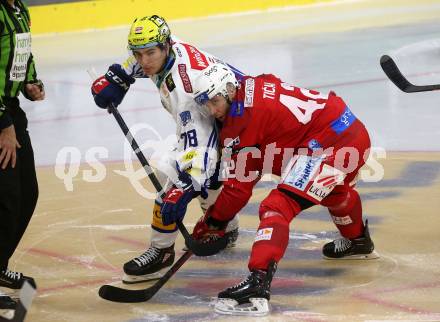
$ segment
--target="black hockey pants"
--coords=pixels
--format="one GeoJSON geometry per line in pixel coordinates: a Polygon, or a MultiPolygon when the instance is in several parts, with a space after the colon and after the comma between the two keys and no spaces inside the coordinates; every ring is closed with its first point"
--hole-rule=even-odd
{"type": "Polygon", "coordinates": [[[17,139],[21,146],[17,151],[17,159],[15,169],[9,163],[6,169],[0,169],[0,269],[6,268],[10,258],[15,251],[26,229],[34,211],[38,197],[38,188],[33,151],[29,135],[27,131],[27,119],[25,113],[19,106],[19,100],[16,98],[2,98],[12,118],[15,129],[17,139]]]}

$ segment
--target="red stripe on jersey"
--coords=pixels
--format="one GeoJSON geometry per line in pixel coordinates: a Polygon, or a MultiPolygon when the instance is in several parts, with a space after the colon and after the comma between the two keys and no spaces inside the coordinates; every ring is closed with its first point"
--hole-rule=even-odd
{"type": "Polygon", "coordinates": [[[207,59],[205,55],[201,53],[198,49],[190,45],[186,44],[182,44],[185,48],[188,54],[190,61],[191,67],[194,69],[198,70],[202,70],[206,68],[209,64],[207,59]]]}

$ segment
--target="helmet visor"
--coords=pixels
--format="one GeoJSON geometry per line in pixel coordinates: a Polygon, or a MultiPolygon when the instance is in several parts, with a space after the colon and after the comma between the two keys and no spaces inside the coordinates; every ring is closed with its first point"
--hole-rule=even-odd
{"type": "Polygon", "coordinates": [[[135,50],[149,48],[154,47],[160,45],[160,43],[158,42],[151,42],[149,43],[136,45],[132,44],[129,44],[128,47],[129,50],[135,50]]]}

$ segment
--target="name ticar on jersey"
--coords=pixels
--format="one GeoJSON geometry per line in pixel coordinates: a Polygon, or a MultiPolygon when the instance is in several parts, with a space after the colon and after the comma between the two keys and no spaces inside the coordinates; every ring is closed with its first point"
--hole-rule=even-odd
{"type": "Polygon", "coordinates": [[[276,88],[274,83],[264,82],[263,89],[263,98],[275,99],[275,96],[276,88]]]}

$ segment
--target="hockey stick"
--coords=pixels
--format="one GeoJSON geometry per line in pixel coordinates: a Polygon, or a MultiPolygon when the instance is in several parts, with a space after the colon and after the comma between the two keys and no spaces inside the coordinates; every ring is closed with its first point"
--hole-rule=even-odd
{"type": "Polygon", "coordinates": [[[19,299],[16,305],[12,318],[8,318],[0,316],[0,322],[23,322],[29,309],[36,294],[36,289],[31,286],[26,280],[20,291],[19,299]]]}
{"type": "MultiPolygon", "coordinates": [[[[178,270],[192,255],[193,253],[199,256],[209,256],[217,253],[226,247],[228,241],[227,237],[221,238],[212,242],[204,244],[196,241],[191,237],[183,223],[178,221],[176,223],[185,240],[185,243],[189,250],[185,252],[171,268],[152,286],[148,288],[140,290],[131,290],[108,285],[101,286],[99,292],[100,297],[111,301],[128,303],[148,301],[178,270]]],[[[138,158],[140,162],[150,179],[153,185],[163,199],[165,193],[161,185],[130,131],[124,120],[115,106],[112,103],[108,108],[109,113],[113,114],[117,122],[138,158]]],[[[94,79],[98,78],[92,70],[88,70],[89,75],[94,79]]]]}
{"type": "MultiPolygon", "coordinates": [[[[164,195],[163,189],[150,165],[141,151],[136,141],[130,132],[125,122],[117,109],[112,104],[108,109],[110,113],[114,116],[125,136],[130,143],[133,150],[137,156],[140,162],[158,193],[160,194],[163,199],[164,195]]],[[[223,249],[225,249],[228,241],[226,237],[220,238],[212,242],[206,243],[195,241],[188,232],[182,221],[177,221],[176,223],[185,240],[186,245],[196,256],[210,256],[216,254],[223,249]]]]}
{"type": "Polygon", "coordinates": [[[380,60],[381,66],[385,73],[388,77],[398,88],[404,92],[408,93],[429,91],[438,90],[440,89],[440,84],[430,85],[415,85],[409,82],[401,72],[394,61],[391,57],[387,55],[383,55],[380,60]]]}
{"type": "Polygon", "coordinates": [[[124,289],[109,285],[104,285],[100,288],[99,292],[99,296],[104,299],[116,302],[129,303],[134,303],[147,301],[153,297],[161,288],[179,269],[191,256],[192,252],[189,250],[184,252],[184,253],[173,265],[154,285],[150,287],[145,289],[135,290],[124,289]]]}
{"type": "MultiPolygon", "coordinates": [[[[162,199],[164,195],[163,189],[150,165],[141,151],[136,141],[130,132],[125,122],[117,109],[112,105],[108,108],[110,113],[114,116],[125,136],[130,143],[133,150],[137,156],[140,162],[158,193],[160,193],[162,199]]],[[[223,249],[225,249],[228,241],[226,237],[220,238],[212,242],[206,243],[195,241],[188,232],[182,221],[177,221],[176,223],[185,240],[186,245],[196,256],[210,256],[216,254],[223,249]]]]}
{"type": "MultiPolygon", "coordinates": [[[[129,142],[132,148],[156,190],[160,195],[162,199],[165,194],[162,187],[149,163],[143,154],[140,148],[118,110],[112,103],[108,108],[108,112],[113,115],[122,131],[129,142]]],[[[176,223],[179,230],[184,237],[186,246],[197,256],[211,256],[226,248],[228,241],[227,237],[219,238],[208,243],[199,242],[193,239],[182,222],[178,220],[176,223]]],[[[88,70],[89,75],[94,79],[97,79],[96,74],[93,70],[88,70]]]]}

